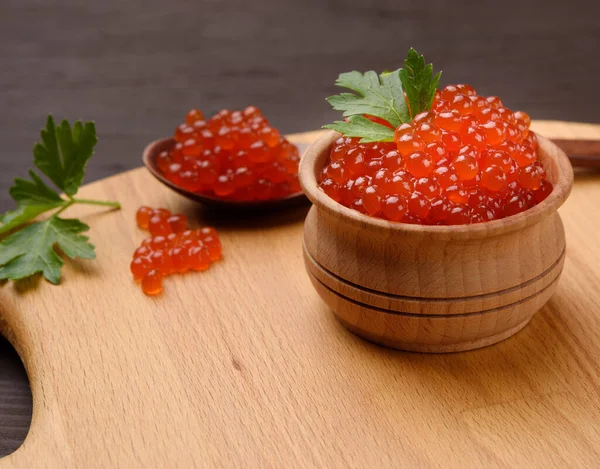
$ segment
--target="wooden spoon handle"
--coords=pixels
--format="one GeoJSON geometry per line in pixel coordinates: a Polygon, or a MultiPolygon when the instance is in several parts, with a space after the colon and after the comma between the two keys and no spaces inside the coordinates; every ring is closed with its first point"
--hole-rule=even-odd
{"type": "Polygon", "coordinates": [[[571,162],[574,167],[595,168],[600,169],[600,140],[576,139],[552,139],[552,141],[564,151],[568,156],[571,162]]]}
{"type": "Polygon", "coordinates": [[[538,121],[532,121],[531,129],[549,138],[567,154],[573,166],[577,167],[594,168],[600,168],[600,127],[596,124],[556,121],[538,121]]]}

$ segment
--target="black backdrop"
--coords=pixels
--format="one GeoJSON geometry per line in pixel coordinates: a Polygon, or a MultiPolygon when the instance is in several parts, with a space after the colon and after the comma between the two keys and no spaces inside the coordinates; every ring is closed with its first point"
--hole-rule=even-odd
{"type": "MultiPolygon", "coordinates": [[[[191,105],[210,113],[224,107],[238,108],[252,103],[262,108],[273,123],[285,132],[315,129],[335,116],[323,99],[334,91],[333,83],[339,71],[397,68],[411,45],[416,48],[445,73],[442,82],[468,82],[483,93],[500,95],[510,108],[525,110],[534,118],[600,122],[600,52],[600,2],[596,0],[505,0],[501,1],[415,0],[203,0],[0,0],[0,197],[0,212],[12,207],[6,191],[14,176],[22,174],[31,163],[31,148],[49,111],[57,117],[95,119],[100,137],[96,155],[90,162],[87,181],[98,179],[139,165],[140,152],[147,141],[170,134],[191,105]]],[[[16,355],[5,342],[0,342],[0,454],[12,451],[26,435],[31,409],[27,380],[16,355]]]]}

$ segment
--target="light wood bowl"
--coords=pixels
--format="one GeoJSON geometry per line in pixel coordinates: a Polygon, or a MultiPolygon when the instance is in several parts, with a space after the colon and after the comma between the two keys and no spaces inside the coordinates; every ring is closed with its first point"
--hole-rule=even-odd
{"type": "Polygon", "coordinates": [[[553,294],[565,260],[565,232],[557,210],[569,195],[573,181],[573,170],[565,153],[549,140],[538,136],[540,159],[555,190],[539,205],[520,214],[503,219],[474,225],[448,226],[429,226],[405,224],[369,217],[336,202],[319,189],[317,178],[328,159],[331,146],[340,134],[331,131],[311,145],[301,160],[299,174],[302,187],[313,204],[305,221],[303,245],[305,264],[314,287],[342,324],[355,333],[371,341],[399,349],[424,352],[455,352],[482,347],[502,340],[521,330],[553,294]]]}

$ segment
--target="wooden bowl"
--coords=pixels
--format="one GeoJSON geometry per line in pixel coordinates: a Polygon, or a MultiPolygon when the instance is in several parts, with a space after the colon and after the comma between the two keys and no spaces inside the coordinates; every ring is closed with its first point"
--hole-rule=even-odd
{"type": "MultiPolygon", "coordinates": [[[[173,190],[187,198],[204,204],[212,207],[232,209],[255,209],[266,210],[283,208],[287,208],[300,205],[307,202],[306,198],[303,192],[299,192],[280,199],[267,200],[261,201],[239,201],[227,199],[189,191],[178,186],[163,176],[156,166],[156,158],[161,151],[170,149],[174,143],[174,138],[167,138],[154,141],[147,145],[144,150],[142,159],[145,166],[154,177],[173,190]]],[[[308,146],[302,144],[297,146],[301,154],[308,146]]]]}
{"type": "Polygon", "coordinates": [[[547,139],[538,136],[540,157],[555,188],[546,200],[525,212],[504,219],[473,225],[447,226],[428,226],[397,223],[367,216],[337,203],[318,188],[317,178],[328,159],[331,145],[340,135],[332,131],[311,145],[301,160],[299,174],[302,187],[313,204],[305,221],[303,245],[306,269],[315,288],[346,328],[371,341],[398,349],[426,352],[454,352],[482,347],[502,340],[518,332],[548,300],[555,290],[565,260],[565,233],[557,210],[569,195],[573,180],[572,168],[565,153],[547,139]]]}

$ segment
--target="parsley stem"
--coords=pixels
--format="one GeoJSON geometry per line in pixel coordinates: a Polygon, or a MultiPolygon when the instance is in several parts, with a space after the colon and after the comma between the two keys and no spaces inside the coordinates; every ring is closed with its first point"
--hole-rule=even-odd
{"type": "Polygon", "coordinates": [[[85,199],[77,199],[69,196],[69,199],[65,201],[64,205],[58,211],[53,214],[53,217],[56,217],[73,205],[76,204],[98,205],[111,207],[116,209],[120,209],[121,207],[119,202],[108,201],[104,201],[85,199]]]}
{"type": "Polygon", "coordinates": [[[73,198],[70,200],[74,203],[93,205],[106,206],[111,207],[116,209],[120,209],[121,207],[120,203],[115,201],[105,201],[85,199],[73,198]]]}
{"type": "Polygon", "coordinates": [[[66,204],[59,210],[52,215],[54,217],[56,217],[63,212],[69,208],[74,203],[71,199],[70,201],[66,202],[66,204]]]}

